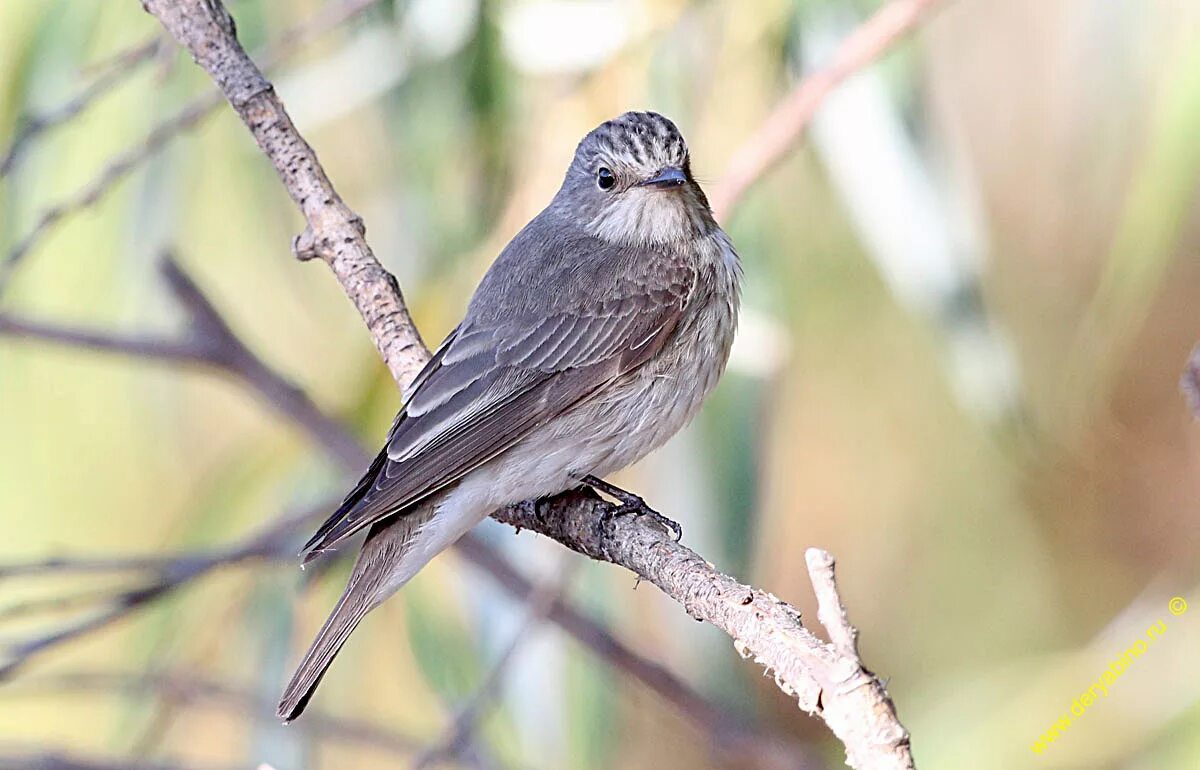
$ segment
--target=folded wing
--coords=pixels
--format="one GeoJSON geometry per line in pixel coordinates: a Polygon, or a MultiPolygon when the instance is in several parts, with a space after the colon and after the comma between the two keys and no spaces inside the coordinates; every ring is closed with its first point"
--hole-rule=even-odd
{"type": "Polygon", "coordinates": [[[645,249],[618,249],[587,238],[541,244],[536,259],[529,259],[530,244],[519,263],[503,253],[481,285],[462,324],[442,344],[416,380],[413,393],[391,429],[386,446],[336,512],[321,527],[306,546],[308,560],[362,528],[405,509],[444,488],[501,453],[532,431],[593,394],[617,376],[635,369],[654,356],[674,331],[694,285],[694,270],[683,261],[645,249]]]}

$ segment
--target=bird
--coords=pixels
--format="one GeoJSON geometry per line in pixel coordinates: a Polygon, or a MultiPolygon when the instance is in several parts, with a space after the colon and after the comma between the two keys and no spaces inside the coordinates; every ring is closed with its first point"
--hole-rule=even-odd
{"type": "Polygon", "coordinates": [[[693,418],[725,369],[736,330],[743,268],[730,239],[716,222],[706,196],[692,174],[688,146],[673,121],[655,112],[627,112],[596,127],[579,142],[558,193],[500,252],[471,297],[464,316],[413,381],[381,451],[335,512],[320,526],[301,552],[306,564],[363,529],[368,531],[343,593],[299,663],[279,702],[278,714],[286,723],[300,716],[337,653],[364,617],[412,578],[430,560],[498,508],[588,485],[635,506],[641,499],[601,480],[658,448],[693,418]]]}

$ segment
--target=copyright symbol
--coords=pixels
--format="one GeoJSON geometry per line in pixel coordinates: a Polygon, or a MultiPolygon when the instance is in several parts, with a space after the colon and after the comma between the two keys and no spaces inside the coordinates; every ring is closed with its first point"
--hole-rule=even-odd
{"type": "Polygon", "coordinates": [[[1177,596],[1171,599],[1168,604],[1168,608],[1171,614],[1178,616],[1183,614],[1187,611],[1188,607],[1187,601],[1182,597],[1177,596]]]}

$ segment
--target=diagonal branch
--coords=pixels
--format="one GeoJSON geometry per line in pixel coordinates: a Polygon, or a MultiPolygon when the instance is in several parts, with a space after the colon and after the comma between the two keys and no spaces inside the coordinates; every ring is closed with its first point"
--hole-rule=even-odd
{"type": "MultiPolygon", "coordinates": [[[[101,561],[83,560],[79,571],[98,572],[109,566],[113,572],[148,572],[138,585],[101,602],[96,610],[80,619],[45,634],[18,642],[3,644],[5,660],[0,666],[0,682],[10,678],[22,667],[33,659],[60,645],[107,627],[168,594],[195,581],[216,569],[249,561],[284,557],[292,552],[298,529],[328,511],[330,500],[321,504],[281,516],[259,532],[231,546],[206,552],[189,553],[162,558],[101,561]]],[[[0,571],[0,576],[73,571],[73,560],[58,559],[33,564],[15,565],[0,571]]]]}
{"type": "MultiPolygon", "coordinates": [[[[496,514],[497,519],[544,534],[585,555],[625,566],[663,590],[697,619],[707,620],[732,635],[737,649],[774,671],[777,683],[811,713],[817,714],[845,745],[849,764],[857,768],[912,768],[908,739],[880,680],[864,668],[860,660],[822,642],[802,627],[797,610],[765,592],[749,588],[709,566],[700,556],[674,541],[662,531],[636,518],[615,519],[611,528],[596,527],[601,511],[612,506],[580,493],[568,493],[546,501],[518,505],[496,514]]],[[[237,41],[233,20],[218,0],[143,0],[143,5],[214,79],[272,164],[308,223],[293,247],[301,259],[319,257],[327,263],[358,310],[397,383],[403,388],[429,358],[392,276],[377,261],[365,240],[362,221],[338,196],[313,151],[294,126],[273,88],[237,41]]]]}
{"type": "Polygon", "coordinates": [[[918,25],[943,0],[890,0],[843,41],[829,64],[800,81],[735,153],[726,170],[721,185],[710,198],[718,220],[728,217],[750,187],[775,166],[793,149],[827,95],[851,75],[867,66],[918,25]]]}
{"type": "Polygon", "coordinates": [[[167,40],[158,36],[116,56],[89,85],[68,101],[51,110],[28,117],[17,131],[6,154],[0,160],[0,179],[8,174],[20,159],[29,143],[39,134],[70,120],[83,111],[92,103],[119,84],[136,70],[138,66],[156,56],[167,40]]]}
{"type": "MultiPolygon", "coordinates": [[[[87,184],[41,214],[26,235],[19,239],[0,263],[0,293],[4,289],[21,262],[49,231],[65,219],[97,203],[119,182],[163,148],[176,135],[193,127],[213,112],[223,101],[221,91],[215,90],[194,99],[172,116],[158,123],[140,144],[132,147],[116,156],[87,184]]],[[[339,25],[373,5],[380,0],[331,0],[310,18],[281,34],[279,38],[268,45],[262,56],[266,68],[270,69],[323,31],[339,25]]]]}
{"type": "Polygon", "coordinates": [[[361,472],[370,458],[355,438],[342,424],[325,414],[306,393],[268,366],[236,336],[210,301],[170,255],[165,255],[159,264],[163,278],[178,304],[188,316],[189,325],[183,338],[172,339],[142,334],[120,334],[96,331],[25,319],[0,311],[0,335],[48,342],[125,355],[179,365],[208,367],[244,383],[266,404],[299,425],[323,447],[350,473],[361,472]]]}

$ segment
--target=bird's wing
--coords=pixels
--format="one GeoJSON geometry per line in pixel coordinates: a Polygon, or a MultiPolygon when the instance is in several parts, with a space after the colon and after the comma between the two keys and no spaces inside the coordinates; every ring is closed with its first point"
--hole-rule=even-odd
{"type": "Polygon", "coordinates": [[[507,276],[503,254],[478,290],[467,317],[442,345],[418,377],[416,389],[390,431],[386,445],[358,485],[306,545],[312,557],[365,526],[404,509],[463,477],[622,373],[629,372],[655,356],[674,330],[695,284],[695,269],[683,261],[642,249],[608,250],[586,241],[559,245],[582,252],[571,263],[507,276]]]}

